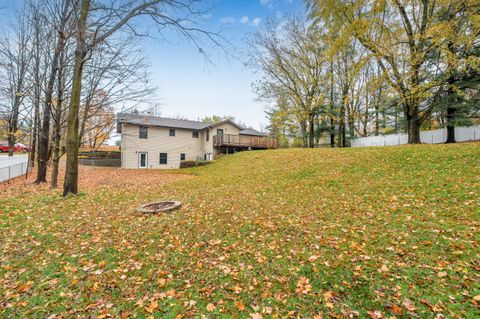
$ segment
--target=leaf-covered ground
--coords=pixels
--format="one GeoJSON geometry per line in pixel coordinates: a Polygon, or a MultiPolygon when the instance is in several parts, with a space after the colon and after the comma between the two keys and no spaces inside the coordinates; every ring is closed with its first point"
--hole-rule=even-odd
{"type": "Polygon", "coordinates": [[[82,195],[63,199],[57,191],[32,186],[31,181],[17,180],[7,186],[0,184],[0,317],[13,318],[132,318],[180,318],[184,317],[229,318],[346,318],[477,318],[480,314],[480,254],[479,250],[480,202],[480,144],[473,144],[352,149],[285,150],[241,153],[226,157],[211,165],[186,171],[190,176],[169,174],[159,171],[128,171],[117,169],[82,168],[82,195]],[[135,212],[137,205],[155,199],[178,199],[184,201],[183,209],[167,215],[144,216],[135,212]]]}

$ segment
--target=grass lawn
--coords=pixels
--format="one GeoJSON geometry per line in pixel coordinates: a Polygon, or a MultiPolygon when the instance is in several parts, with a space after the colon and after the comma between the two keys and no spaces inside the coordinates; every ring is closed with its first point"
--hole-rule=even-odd
{"type": "Polygon", "coordinates": [[[225,157],[211,165],[183,171],[192,175],[178,175],[157,171],[82,168],[81,195],[65,199],[45,186],[39,189],[22,179],[0,187],[0,318],[132,318],[286,318],[356,318],[478,318],[480,314],[480,143],[430,145],[377,148],[258,151],[241,153],[225,157]],[[167,215],[144,216],[135,212],[137,205],[155,199],[178,199],[184,201],[183,209],[167,215]]]}

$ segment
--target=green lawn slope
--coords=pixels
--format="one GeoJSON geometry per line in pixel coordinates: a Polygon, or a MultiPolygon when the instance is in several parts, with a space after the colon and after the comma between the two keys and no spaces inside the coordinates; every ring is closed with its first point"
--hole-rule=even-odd
{"type": "MultiPolygon", "coordinates": [[[[166,175],[158,171],[148,171],[149,181],[122,184],[111,175],[111,181],[86,189],[80,196],[63,199],[56,191],[33,192],[29,189],[16,195],[0,199],[0,317],[13,318],[133,317],[140,318],[326,318],[330,317],[389,318],[478,318],[480,314],[479,238],[480,208],[480,145],[472,143],[453,145],[432,145],[347,149],[301,149],[249,152],[227,156],[208,166],[185,170],[193,175],[170,182],[162,182],[166,175]],[[155,199],[178,199],[184,202],[182,209],[166,215],[146,216],[134,212],[138,204],[155,199]]],[[[137,171],[129,171],[128,181],[140,178],[137,171]]]]}

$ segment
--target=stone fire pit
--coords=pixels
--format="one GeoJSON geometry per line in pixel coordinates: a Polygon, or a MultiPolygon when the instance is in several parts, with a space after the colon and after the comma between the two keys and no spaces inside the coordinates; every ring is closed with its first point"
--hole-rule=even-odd
{"type": "Polygon", "coordinates": [[[148,213],[153,214],[171,211],[180,208],[182,204],[182,202],[178,201],[157,201],[159,202],[154,202],[143,204],[136,210],[143,213],[148,213]]]}

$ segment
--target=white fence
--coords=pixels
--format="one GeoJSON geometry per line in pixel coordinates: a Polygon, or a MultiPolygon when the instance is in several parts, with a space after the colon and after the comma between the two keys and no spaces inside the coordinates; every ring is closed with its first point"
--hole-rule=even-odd
{"type": "Polygon", "coordinates": [[[0,156],[0,182],[5,182],[12,179],[26,174],[28,167],[28,156],[16,156],[12,157],[4,156],[0,156]]]}
{"type": "MultiPolygon", "coordinates": [[[[352,147],[388,146],[400,145],[408,143],[408,134],[399,134],[397,135],[389,135],[375,136],[352,139],[351,144],[352,147]]],[[[455,127],[455,138],[457,142],[471,141],[480,140],[480,124],[475,126],[467,127],[455,127]]],[[[441,129],[426,131],[421,131],[420,138],[422,143],[433,144],[445,143],[447,136],[447,129],[441,129]]]]}

